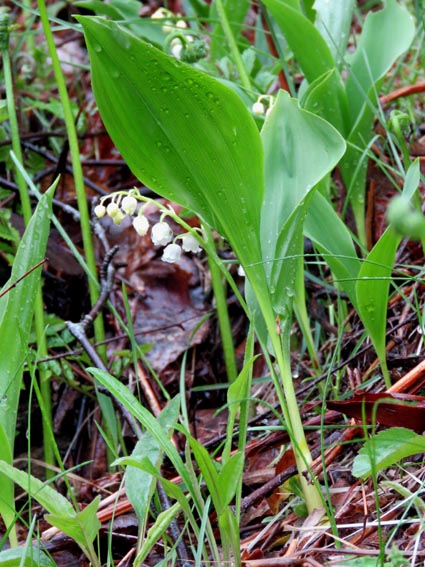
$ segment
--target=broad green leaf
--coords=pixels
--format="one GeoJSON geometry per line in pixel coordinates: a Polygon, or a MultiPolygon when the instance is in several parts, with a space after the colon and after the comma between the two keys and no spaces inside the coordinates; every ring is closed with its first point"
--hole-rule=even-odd
{"type": "Polygon", "coordinates": [[[37,548],[18,547],[18,548],[5,549],[0,552],[0,567],[53,567],[55,564],[44,552],[37,548]]]}
{"type": "Polygon", "coordinates": [[[365,151],[372,137],[372,124],[378,102],[377,97],[383,78],[399,56],[408,49],[413,39],[415,31],[413,19],[406,8],[402,7],[394,0],[389,0],[383,10],[368,13],[357,49],[354,55],[346,84],[346,92],[350,115],[351,131],[347,139],[349,143],[346,154],[340,165],[341,173],[349,194],[360,239],[364,244],[366,240],[364,218],[365,185],[368,160],[365,151]]]}
{"type": "Polygon", "coordinates": [[[412,430],[403,428],[391,428],[381,432],[367,440],[354,461],[352,471],[353,475],[359,478],[365,479],[373,473],[392,466],[397,463],[402,459],[416,454],[425,452],[425,437],[421,435],[415,434],[412,430]]]}
{"type": "Polygon", "coordinates": [[[346,84],[346,89],[352,124],[355,125],[361,113],[364,106],[368,101],[371,89],[375,83],[385,75],[399,56],[408,49],[413,39],[415,31],[414,21],[407,9],[394,0],[388,0],[384,9],[376,12],[368,12],[356,51],[352,61],[349,75],[346,84]]]}
{"type": "MultiPolygon", "coordinates": [[[[396,227],[390,226],[380,238],[366,258],[359,272],[356,288],[357,302],[357,311],[373,343],[381,364],[385,376],[387,374],[386,365],[386,320],[391,274],[395,259],[396,251],[401,239],[400,235],[395,232],[396,227]]],[[[417,159],[407,171],[401,199],[407,201],[408,197],[413,196],[418,186],[420,177],[419,163],[417,159]]],[[[420,224],[423,220],[422,215],[418,212],[420,224]]],[[[389,377],[385,378],[389,386],[389,377]]]]}
{"type": "Polygon", "coordinates": [[[345,0],[341,2],[333,2],[331,3],[327,0],[315,0],[313,7],[316,12],[316,16],[315,25],[325,40],[336,64],[339,69],[343,64],[351,26],[353,12],[355,4],[355,0],[345,0]]]}
{"type": "Polygon", "coordinates": [[[224,508],[230,504],[233,499],[240,480],[242,476],[244,464],[244,453],[238,452],[233,455],[230,458],[223,466],[219,474],[219,482],[222,492],[221,496],[223,509],[217,511],[220,515],[224,512],[224,508]]]}
{"type": "Polygon", "coordinates": [[[140,2],[137,0],[122,0],[106,3],[102,0],[80,0],[73,3],[76,6],[93,11],[96,15],[105,16],[118,21],[135,35],[158,45],[163,45],[166,34],[162,30],[162,24],[160,20],[154,20],[149,17],[141,18],[139,14],[140,10],[140,2]]]}
{"type": "Polygon", "coordinates": [[[346,95],[339,74],[336,69],[332,69],[312,82],[303,94],[300,103],[303,108],[325,119],[335,127],[344,136],[348,135],[349,131],[348,105],[346,95]]]}
{"type": "Polygon", "coordinates": [[[294,296],[297,271],[303,268],[299,258],[302,253],[302,227],[305,214],[304,208],[307,198],[315,186],[338,162],[345,150],[344,140],[334,127],[319,117],[300,108],[297,101],[289,97],[284,91],[280,91],[271,113],[266,121],[261,134],[264,146],[266,187],[262,212],[261,236],[263,252],[263,258],[275,309],[281,312],[288,308],[288,297],[294,296]],[[306,167],[306,156],[308,156],[308,167],[306,167]]]}
{"type": "Polygon", "coordinates": [[[284,0],[264,0],[264,3],[270,11],[281,30],[301,67],[308,82],[310,83],[325,73],[331,70],[335,67],[335,62],[331,52],[325,40],[312,22],[299,11],[290,5],[292,3],[284,0]]]}
{"type": "Polygon", "coordinates": [[[406,236],[413,239],[421,239],[425,237],[425,216],[416,208],[412,207],[411,202],[418,188],[420,180],[420,161],[418,157],[411,165],[406,173],[403,190],[402,194],[393,198],[390,203],[387,212],[387,218],[393,229],[402,236],[406,236]]]}
{"type": "MultiPolygon", "coordinates": [[[[114,142],[137,177],[159,194],[183,205],[199,214],[203,220],[220,231],[228,239],[243,265],[253,265],[261,259],[259,236],[260,212],[263,195],[263,150],[255,122],[237,95],[218,81],[164,54],[130,34],[115,23],[98,18],[78,17],[83,26],[91,61],[93,90],[103,121],[114,142]]],[[[261,267],[247,272],[249,277],[258,277],[258,282],[264,283],[261,267]]]]}
{"type": "MultiPolygon", "coordinates": [[[[23,369],[28,350],[28,344],[31,328],[36,294],[39,288],[42,268],[40,267],[29,274],[12,289],[0,299],[0,342],[4,355],[0,357],[0,459],[10,463],[12,459],[15,435],[15,430],[23,369]]],[[[12,268],[11,276],[2,289],[7,289],[11,283],[24,275],[44,258],[49,230],[52,199],[56,183],[42,197],[26,229],[18,248],[12,268]]],[[[8,526],[14,521],[13,483],[0,474],[0,514],[8,526]]]]}
{"type": "Polygon", "coordinates": [[[71,517],[75,516],[75,510],[67,499],[50,486],[31,475],[12,466],[4,461],[0,461],[0,472],[12,480],[17,484],[50,513],[58,515],[62,517],[71,517]]]}
{"type": "Polygon", "coordinates": [[[345,291],[353,305],[357,307],[356,283],[360,267],[360,263],[355,250],[352,237],[348,229],[326,198],[318,192],[315,192],[309,204],[308,210],[304,225],[304,234],[312,240],[322,254],[335,277],[338,288],[345,291]]]}
{"type": "Polygon", "coordinates": [[[407,199],[412,199],[419,186],[421,173],[420,168],[420,160],[418,157],[410,166],[407,171],[403,187],[403,197],[407,199]]]}
{"type": "Polygon", "coordinates": [[[365,328],[372,341],[380,362],[388,387],[390,384],[387,376],[386,357],[386,318],[391,275],[396,253],[400,238],[390,227],[384,233],[365,259],[360,269],[356,286],[357,304],[357,310],[365,328]]]}
{"type": "Polygon", "coordinates": [[[74,513],[73,517],[65,515],[51,514],[46,514],[45,519],[52,525],[73,539],[89,557],[93,541],[98,534],[101,524],[97,517],[97,511],[100,501],[100,496],[97,496],[88,506],[78,513],[74,513]]]}

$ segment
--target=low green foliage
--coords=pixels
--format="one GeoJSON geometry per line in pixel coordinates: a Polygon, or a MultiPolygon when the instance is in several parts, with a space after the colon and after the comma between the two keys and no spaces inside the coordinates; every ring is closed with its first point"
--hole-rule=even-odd
{"type": "Polygon", "coordinates": [[[83,511],[76,512],[68,499],[52,488],[35,477],[13,467],[6,462],[0,460],[0,472],[11,481],[16,483],[49,512],[45,517],[48,522],[72,538],[80,547],[89,559],[94,567],[100,566],[100,562],[94,550],[93,543],[98,534],[100,523],[96,515],[97,509],[100,501],[100,497],[95,498],[83,511]]]}
{"type": "MultiPolygon", "coordinates": [[[[24,279],[0,298],[0,343],[6,356],[0,356],[0,459],[12,464],[17,413],[22,381],[23,369],[28,350],[27,346],[32,324],[35,297],[40,284],[41,267],[25,276],[28,271],[44,259],[50,223],[51,205],[55,186],[53,186],[41,199],[17,249],[10,278],[3,288],[5,290],[18,279],[25,275],[24,279]]],[[[11,526],[15,519],[13,491],[13,481],[2,476],[0,483],[0,513],[7,526],[11,526]]]]}
{"type": "Polygon", "coordinates": [[[409,48],[415,33],[414,21],[407,9],[394,0],[388,0],[383,10],[368,13],[354,54],[348,58],[348,74],[344,84],[340,75],[348,38],[347,30],[355,3],[351,1],[341,2],[336,12],[333,4],[323,2],[316,6],[317,14],[315,25],[303,13],[300,3],[287,0],[264,0],[264,4],[269,8],[299,63],[308,83],[302,97],[302,105],[326,119],[336,127],[347,141],[347,150],[339,165],[348,193],[355,217],[360,239],[365,245],[365,185],[367,165],[367,149],[372,137],[372,126],[377,107],[377,93],[384,77],[395,61],[409,48]]]}
{"type": "Polygon", "coordinates": [[[409,429],[401,428],[392,428],[382,431],[368,439],[359,452],[358,456],[354,460],[352,472],[357,477],[364,479],[382,470],[390,467],[399,462],[403,458],[417,454],[425,453],[425,438],[409,429]]]}

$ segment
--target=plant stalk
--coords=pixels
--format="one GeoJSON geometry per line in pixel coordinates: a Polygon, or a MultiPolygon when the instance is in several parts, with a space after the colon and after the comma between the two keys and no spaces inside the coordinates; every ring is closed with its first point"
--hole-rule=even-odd
{"type": "MultiPolygon", "coordinates": [[[[208,260],[217,313],[226,369],[229,383],[233,383],[237,377],[237,371],[236,360],[231,325],[227,306],[226,295],[226,289],[223,282],[221,270],[217,264],[215,258],[208,255],[208,260]]],[[[205,226],[203,230],[206,240],[211,247],[215,246],[213,237],[210,229],[205,226]]]]}
{"type": "Polygon", "coordinates": [[[220,22],[226,39],[238,71],[242,84],[249,93],[252,89],[251,83],[236,42],[229,23],[226,12],[223,5],[222,0],[215,0],[215,4],[220,22]]]}
{"type": "MultiPolygon", "coordinates": [[[[90,219],[81,164],[77,133],[70,101],[55,45],[52,31],[49,22],[45,0],[38,0],[38,8],[48,49],[63,110],[69,146],[79,213],[85,259],[89,270],[88,281],[91,305],[95,305],[99,291],[99,286],[96,269],[96,261],[90,224],[90,219]]],[[[93,324],[96,342],[102,342],[105,337],[103,321],[102,317],[97,317],[93,324]]],[[[105,348],[101,347],[101,355],[105,355],[105,348]]]]}

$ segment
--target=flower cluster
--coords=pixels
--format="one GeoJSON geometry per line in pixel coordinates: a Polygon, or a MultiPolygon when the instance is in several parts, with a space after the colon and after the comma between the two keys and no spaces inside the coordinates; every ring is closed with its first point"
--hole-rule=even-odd
{"type": "Polygon", "coordinates": [[[132,225],[136,232],[141,236],[145,236],[150,228],[150,235],[152,243],[157,246],[161,246],[165,247],[162,255],[162,260],[169,263],[178,262],[183,252],[188,252],[197,253],[201,251],[200,243],[194,234],[190,232],[175,236],[169,224],[164,220],[167,216],[171,216],[176,220],[177,218],[173,210],[163,210],[159,221],[151,227],[148,219],[143,213],[144,209],[148,203],[152,203],[152,200],[148,200],[143,197],[136,191],[130,191],[129,193],[119,192],[106,197],[101,198],[100,202],[94,209],[95,216],[100,219],[105,216],[109,216],[115,224],[119,224],[127,217],[133,217],[132,221],[132,225]],[[139,202],[143,203],[138,209],[139,202]],[[176,242],[177,240],[181,241],[181,245],[176,242]],[[105,204],[109,199],[109,203],[105,204]]]}
{"type": "Polygon", "coordinates": [[[255,115],[268,117],[272,109],[274,102],[274,98],[270,95],[260,95],[257,100],[252,106],[252,111],[255,115]]]}

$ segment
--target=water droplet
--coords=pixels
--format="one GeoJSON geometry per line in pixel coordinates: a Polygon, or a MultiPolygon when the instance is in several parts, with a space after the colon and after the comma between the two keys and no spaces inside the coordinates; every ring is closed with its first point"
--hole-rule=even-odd
{"type": "Polygon", "coordinates": [[[113,69],[115,70],[112,70],[111,74],[113,79],[119,79],[121,75],[121,74],[117,69],[113,69]]]}
{"type": "Polygon", "coordinates": [[[94,50],[98,53],[100,53],[102,51],[102,47],[99,44],[95,43],[93,47],[94,47],[94,50]]]}

